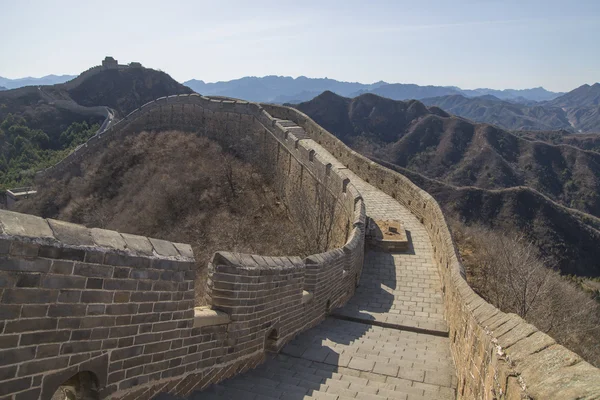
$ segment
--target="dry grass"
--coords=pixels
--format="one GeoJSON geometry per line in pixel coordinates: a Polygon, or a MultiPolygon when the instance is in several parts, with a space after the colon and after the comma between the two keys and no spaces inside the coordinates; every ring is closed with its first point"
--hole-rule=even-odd
{"type": "Polygon", "coordinates": [[[80,173],[67,176],[57,182],[47,182],[40,188],[36,197],[19,205],[19,211],[113,230],[191,244],[198,264],[197,303],[201,304],[207,264],[213,253],[218,250],[242,252],[276,256],[285,255],[307,255],[310,251],[302,232],[288,217],[286,210],[271,186],[257,167],[223,150],[216,142],[188,133],[172,131],[157,133],[143,132],[111,143],[107,149],[83,162],[80,173]]]}
{"type": "Polygon", "coordinates": [[[559,343],[577,353],[593,365],[600,366],[600,300],[587,293],[580,287],[546,266],[532,243],[527,242],[519,232],[504,230],[491,230],[478,226],[466,226],[456,221],[451,221],[451,227],[465,267],[468,281],[475,291],[488,301],[505,312],[511,312],[519,315],[542,331],[550,335],[559,343]]]}

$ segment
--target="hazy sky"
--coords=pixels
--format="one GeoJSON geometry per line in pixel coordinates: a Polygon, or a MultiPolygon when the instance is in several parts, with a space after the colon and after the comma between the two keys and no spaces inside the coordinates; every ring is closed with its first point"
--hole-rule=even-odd
{"type": "Polygon", "coordinates": [[[567,91],[582,84],[600,81],[600,0],[502,0],[392,0],[388,1],[360,0],[244,1],[240,0],[182,1],[89,1],[83,0],[57,1],[0,0],[0,76],[11,78],[52,74],[77,74],[98,63],[108,54],[124,63],[139,61],[145,66],[163,70],[179,81],[195,78],[207,81],[228,80],[245,76],[279,75],[321,77],[369,83],[380,80],[392,82],[458,86],[463,87],[520,88],[542,86],[551,90],[567,91]]]}

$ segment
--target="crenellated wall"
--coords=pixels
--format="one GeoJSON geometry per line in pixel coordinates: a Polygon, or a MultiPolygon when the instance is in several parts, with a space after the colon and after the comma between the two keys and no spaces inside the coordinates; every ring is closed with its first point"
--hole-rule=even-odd
{"type": "Polygon", "coordinates": [[[293,121],[303,128],[311,138],[320,144],[357,175],[397,200],[421,220],[428,232],[434,248],[434,258],[438,268],[443,287],[446,319],[450,329],[453,356],[457,370],[458,382],[457,397],[467,399],[490,399],[499,398],[520,399],[527,396],[536,399],[556,399],[597,398],[600,391],[600,371],[516,315],[503,313],[485,301],[470,288],[465,279],[463,267],[458,258],[454,244],[443,214],[435,199],[402,175],[378,164],[355,152],[303,113],[293,108],[263,104],[266,111],[275,117],[293,121]]]}
{"type": "Polygon", "coordinates": [[[301,259],[297,257],[273,257],[217,252],[211,261],[206,289],[209,308],[193,308],[195,270],[192,251],[188,245],[97,229],[5,211],[0,212],[0,314],[5,322],[0,322],[0,399],[49,398],[59,386],[78,373],[90,372],[102,398],[148,399],[161,392],[185,395],[255,366],[263,361],[267,351],[276,351],[300,332],[320,322],[332,308],[342,304],[353,294],[362,268],[364,245],[365,208],[360,194],[341,170],[324,161],[329,157],[312,139],[299,137],[268,114],[258,104],[212,100],[195,95],[165,98],[149,103],[103,133],[94,137],[54,167],[41,172],[38,179],[51,179],[79,173],[80,163],[90,151],[98,151],[113,138],[146,130],[183,129],[234,145],[243,138],[260,152],[261,160],[268,168],[277,170],[273,177],[294,213],[292,198],[302,192],[311,197],[324,190],[332,197],[337,211],[333,226],[335,249],[301,259]]]}

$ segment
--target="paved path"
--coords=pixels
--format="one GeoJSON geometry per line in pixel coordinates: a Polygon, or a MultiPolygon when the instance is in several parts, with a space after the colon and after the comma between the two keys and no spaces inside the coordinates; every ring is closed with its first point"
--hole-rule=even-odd
{"type": "MultiPolygon", "coordinates": [[[[443,311],[440,282],[432,257],[432,247],[424,227],[409,211],[393,199],[346,170],[351,180],[364,197],[368,217],[372,218],[399,219],[405,227],[411,245],[406,253],[367,251],[360,284],[353,298],[342,308],[337,310],[320,325],[301,334],[286,346],[281,353],[256,369],[213,386],[206,391],[194,393],[190,398],[195,400],[216,399],[332,399],[455,399],[456,379],[443,311]]],[[[331,162],[338,166],[339,162],[332,157],[331,162]]]]}

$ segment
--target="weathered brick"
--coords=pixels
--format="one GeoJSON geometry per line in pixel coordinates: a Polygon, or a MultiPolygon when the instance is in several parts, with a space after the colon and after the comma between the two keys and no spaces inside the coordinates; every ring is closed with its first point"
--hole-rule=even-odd
{"type": "Polygon", "coordinates": [[[86,250],[85,258],[85,262],[87,263],[98,264],[102,264],[104,260],[105,252],[93,250],[86,250]]]}
{"type": "Polygon", "coordinates": [[[94,264],[82,263],[76,263],[74,267],[74,274],[89,277],[93,277],[108,278],[112,277],[113,271],[112,267],[105,265],[94,264]]]}
{"type": "Polygon", "coordinates": [[[58,291],[56,290],[31,289],[23,288],[16,289],[5,289],[2,298],[2,303],[9,304],[31,304],[54,303],[58,297],[58,291]]]}
{"type": "Polygon", "coordinates": [[[117,254],[113,253],[107,253],[104,260],[104,264],[119,266],[138,268],[146,269],[150,267],[151,261],[149,258],[126,255],[117,254]]]}
{"type": "Polygon", "coordinates": [[[43,317],[47,315],[48,310],[49,306],[47,305],[23,305],[21,311],[21,318],[32,318],[43,317]]]}
{"type": "Polygon", "coordinates": [[[57,260],[53,260],[51,265],[50,272],[55,274],[70,275],[72,274],[73,270],[74,263],[71,261],[57,260]]]}
{"type": "Polygon", "coordinates": [[[122,349],[117,349],[112,352],[111,361],[117,361],[135,357],[142,354],[144,346],[143,345],[134,346],[122,349]]]}
{"type": "Polygon", "coordinates": [[[103,327],[109,327],[114,326],[115,322],[115,317],[107,316],[87,316],[89,317],[83,318],[80,325],[82,329],[88,328],[103,327]]]}
{"type": "Polygon", "coordinates": [[[51,330],[56,329],[57,325],[57,318],[33,318],[31,319],[22,319],[15,321],[11,321],[6,324],[5,333],[16,333],[32,331],[51,330]]]}
{"type": "Polygon", "coordinates": [[[84,316],[86,313],[86,305],[82,304],[53,304],[49,306],[48,315],[51,317],[69,317],[84,316]]]}
{"type": "Polygon", "coordinates": [[[136,345],[141,344],[145,344],[155,342],[157,342],[161,340],[161,334],[159,333],[150,333],[146,334],[141,334],[136,336],[134,341],[136,345]]]}
{"type": "Polygon", "coordinates": [[[154,302],[158,301],[159,297],[159,293],[149,292],[135,292],[131,294],[131,301],[134,302],[154,302]]]}
{"type": "Polygon", "coordinates": [[[41,275],[39,274],[21,273],[16,276],[16,282],[15,286],[23,288],[30,288],[39,287],[41,282],[41,275]]]}
{"type": "Polygon", "coordinates": [[[101,349],[102,341],[100,340],[85,340],[87,341],[68,342],[62,344],[60,352],[61,354],[84,353],[95,351],[101,349]]]}
{"type": "MultiPolygon", "coordinates": [[[[87,282],[85,288],[88,289],[102,289],[104,284],[104,279],[100,278],[87,278],[87,282]]],[[[109,289],[111,288],[107,288],[105,289],[109,289]]]]}
{"type": "Polygon", "coordinates": [[[114,327],[110,329],[109,337],[114,338],[137,335],[138,331],[138,326],[136,325],[133,325],[129,326],[120,326],[114,327]]]}
{"type": "Polygon", "coordinates": [[[98,327],[93,329],[90,339],[93,340],[102,339],[106,339],[109,337],[109,333],[111,328],[107,327],[98,327]]]}
{"type": "Polygon", "coordinates": [[[81,297],[81,303],[112,303],[113,292],[101,291],[83,291],[81,297]]]}
{"type": "Polygon", "coordinates": [[[0,239],[0,254],[6,254],[9,252],[10,246],[12,240],[6,239],[0,239]]]}
{"type": "Polygon", "coordinates": [[[84,329],[82,330],[75,330],[71,332],[71,336],[70,340],[73,341],[85,340],[89,340],[91,336],[92,330],[93,329],[84,329]]]}
{"type": "Polygon", "coordinates": [[[152,282],[146,281],[138,281],[137,291],[148,291],[152,290],[152,282]]]}
{"type": "Polygon", "coordinates": [[[13,378],[16,377],[16,374],[18,367],[17,365],[11,365],[13,366],[1,367],[0,368],[0,382],[2,382],[13,378]]]}
{"type": "Polygon", "coordinates": [[[19,341],[19,335],[9,335],[3,334],[5,335],[0,335],[0,349],[11,348],[16,347],[19,341]]]}
{"type": "Polygon", "coordinates": [[[41,259],[43,258],[38,258],[31,260],[22,259],[20,258],[0,257],[0,265],[2,265],[2,270],[7,271],[37,272],[47,273],[50,269],[51,264],[51,260],[41,259]]]}
{"type": "Polygon", "coordinates": [[[40,359],[45,358],[57,356],[59,353],[61,345],[59,344],[47,344],[45,345],[39,345],[37,349],[36,355],[36,359],[40,359]]]}
{"type": "Polygon", "coordinates": [[[34,243],[23,242],[17,241],[13,241],[10,247],[10,254],[14,256],[31,257],[37,257],[38,255],[39,245],[34,243]]]}
{"type": "Polygon", "coordinates": [[[35,399],[39,398],[41,393],[41,389],[40,387],[36,387],[26,391],[16,394],[14,398],[16,400],[26,400],[35,399]]]}
{"type": "Polygon", "coordinates": [[[83,261],[85,257],[85,251],[80,249],[65,248],[61,247],[49,246],[42,245],[39,249],[39,257],[58,259],[66,260],[79,261],[83,261]]]}
{"type": "Polygon", "coordinates": [[[106,314],[111,315],[137,314],[138,304],[132,303],[124,303],[122,304],[111,304],[106,306],[106,314]]]}
{"type": "Polygon", "coordinates": [[[63,357],[53,357],[53,358],[36,361],[31,361],[22,363],[19,367],[18,376],[27,376],[35,374],[58,369],[68,367],[69,359],[68,355],[63,357]]]}
{"type": "Polygon", "coordinates": [[[82,277],[75,276],[55,275],[46,275],[42,281],[42,287],[46,288],[55,289],[80,289],[85,287],[85,283],[86,279],[82,277]]]}
{"type": "Polygon", "coordinates": [[[130,301],[130,295],[132,295],[128,292],[115,292],[114,299],[113,298],[114,303],[126,303],[130,301]]]}
{"type": "Polygon", "coordinates": [[[34,360],[36,347],[28,347],[26,348],[12,349],[4,350],[0,351],[0,364],[1,366],[21,363],[30,360],[34,360]]]}
{"type": "Polygon", "coordinates": [[[81,324],[82,318],[78,317],[76,318],[60,318],[59,321],[58,325],[58,329],[79,329],[81,324]]]}
{"type": "Polygon", "coordinates": [[[131,268],[125,267],[114,267],[113,278],[118,279],[128,279],[130,274],[131,268]]]}
{"type": "Polygon", "coordinates": [[[26,378],[20,378],[2,382],[2,385],[0,385],[0,396],[2,396],[13,393],[19,392],[30,388],[32,377],[28,377],[26,378]]]}
{"type": "Polygon", "coordinates": [[[137,279],[154,280],[158,280],[160,277],[160,273],[158,270],[148,269],[132,269],[130,273],[130,279],[137,279]]]}
{"type": "Polygon", "coordinates": [[[87,307],[86,314],[89,315],[100,315],[105,313],[106,306],[103,304],[89,304],[87,307]]]}
{"type": "Polygon", "coordinates": [[[19,345],[21,346],[36,345],[46,343],[50,343],[65,342],[69,340],[70,334],[70,330],[64,330],[60,331],[50,331],[44,332],[26,333],[22,334],[19,345]]]}
{"type": "Polygon", "coordinates": [[[126,279],[105,279],[104,288],[108,290],[131,291],[135,291],[137,287],[137,281],[126,279]]]}

